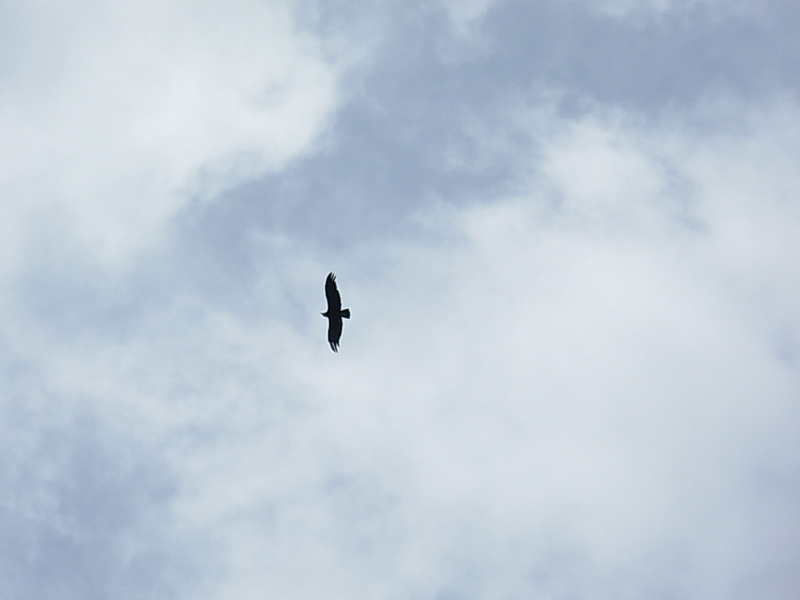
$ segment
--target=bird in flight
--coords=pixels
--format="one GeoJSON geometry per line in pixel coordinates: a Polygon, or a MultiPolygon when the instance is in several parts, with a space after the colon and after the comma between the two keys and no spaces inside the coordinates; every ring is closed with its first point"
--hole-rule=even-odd
{"type": "Polygon", "coordinates": [[[333,351],[338,353],[338,348],[343,326],[343,318],[350,319],[350,308],[342,309],[340,293],[337,288],[335,275],[331,271],[328,275],[325,282],[325,292],[327,303],[327,311],[321,314],[328,319],[328,341],[333,351]]]}

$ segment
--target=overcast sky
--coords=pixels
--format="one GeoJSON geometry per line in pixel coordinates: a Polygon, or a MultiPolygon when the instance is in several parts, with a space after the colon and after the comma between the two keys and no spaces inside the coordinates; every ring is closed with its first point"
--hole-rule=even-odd
{"type": "Polygon", "coordinates": [[[0,12],[0,597],[24,600],[363,600],[795,600],[800,589],[800,2],[785,0],[180,0],[36,2],[6,0],[0,12]],[[323,284],[328,271],[336,272],[345,305],[352,309],[337,355],[327,345],[323,284]]]}

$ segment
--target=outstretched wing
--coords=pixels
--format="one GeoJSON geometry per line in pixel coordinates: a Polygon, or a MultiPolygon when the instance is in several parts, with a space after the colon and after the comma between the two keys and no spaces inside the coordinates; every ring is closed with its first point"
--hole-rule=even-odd
{"type": "MultiPolygon", "coordinates": [[[[338,314],[341,309],[341,298],[336,285],[336,279],[334,273],[330,272],[327,277],[325,284],[325,292],[328,308],[328,314],[338,314]]],[[[338,332],[336,340],[338,341],[341,332],[341,322],[339,322],[338,332]]],[[[331,334],[329,329],[329,342],[331,334]]]]}
{"type": "Polygon", "coordinates": [[[328,340],[332,350],[337,353],[341,336],[343,323],[341,318],[329,318],[328,335],[328,340]]]}

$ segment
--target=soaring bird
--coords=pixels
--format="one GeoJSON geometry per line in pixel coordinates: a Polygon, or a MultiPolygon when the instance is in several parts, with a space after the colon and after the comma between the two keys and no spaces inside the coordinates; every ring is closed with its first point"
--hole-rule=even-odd
{"type": "Polygon", "coordinates": [[[328,275],[325,282],[325,293],[327,301],[327,311],[321,314],[328,319],[328,341],[332,350],[337,353],[343,326],[343,318],[350,319],[350,308],[341,309],[341,298],[337,288],[335,275],[331,271],[328,275]]]}

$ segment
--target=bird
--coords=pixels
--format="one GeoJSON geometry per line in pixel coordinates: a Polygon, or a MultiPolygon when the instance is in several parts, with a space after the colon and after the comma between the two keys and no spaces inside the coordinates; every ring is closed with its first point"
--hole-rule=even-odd
{"type": "Polygon", "coordinates": [[[341,298],[336,283],[336,278],[335,274],[331,272],[327,276],[324,289],[327,302],[327,311],[321,314],[328,319],[328,329],[327,338],[333,352],[338,352],[339,345],[343,326],[343,318],[349,319],[351,315],[349,308],[342,309],[341,298]]]}

